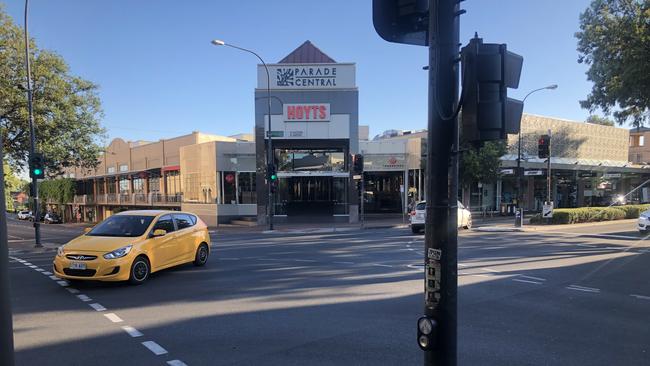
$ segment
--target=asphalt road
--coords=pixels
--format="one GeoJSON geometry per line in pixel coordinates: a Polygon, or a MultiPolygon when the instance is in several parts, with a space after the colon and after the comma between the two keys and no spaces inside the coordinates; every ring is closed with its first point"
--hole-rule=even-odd
{"type": "MultiPolygon", "coordinates": [[[[10,265],[17,365],[184,365],[422,365],[422,353],[416,345],[415,323],[423,307],[422,235],[412,235],[408,229],[369,230],[329,234],[289,235],[245,233],[214,233],[212,257],[202,269],[188,265],[154,274],[144,286],[133,287],[125,284],[71,283],[49,279],[52,251],[30,252],[26,251],[31,225],[11,220],[9,230],[12,249],[10,265]]],[[[609,225],[568,227],[560,232],[489,233],[464,231],[459,238],[459,365],[648,365],[650,361],[650,283],[647,272],[650,265],[650,242],[635,233],[633,224],[628,222],[609,225]]],[[[44,227],[44,242],[59,243],[77,235],[82,228],[44,227]]]]}

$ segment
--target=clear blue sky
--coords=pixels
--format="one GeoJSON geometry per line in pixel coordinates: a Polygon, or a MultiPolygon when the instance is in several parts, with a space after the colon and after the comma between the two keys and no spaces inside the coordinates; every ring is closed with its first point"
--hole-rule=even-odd
{"type": "MultiPolygon", "coordinates": [[[[254,122],[253,101],[257,60],[251,55],[233,49],[211,46],[210,39],[217,38],[255,50],[268,62],[276,62],[306,40],[310,40],[336,61],[357,63],[357,83],[360,93],[360,123],[370,125],[372,135],[391,128],[417,129],[426,127],[426,73],[421,68],[427,61],[426,48],[388,43],[379,38],[372,25],[370,0],[287,1],[129,0],[30,0],[30,33],[42,47],[56,51],[66,59],[74,73],[99,84],[105,117],[102,122],[111,137],[154,140],[196,130],[225,135],[252,131],[254,122]]],[[[585,76],[586,67],[577,63],[576,39],[573,34],[578,30],[579,14],[589,5],[589,0],[468,0],[461,4],[468,13],[461,18],[461,40],[465,44],[477,30],[485,42],[507,43],[509,49],[524,56],[524,66],[519,89],[511,92],[512,97],[521,98],[532,89],[554,83],[560,84],[558,90],[539,92],[527,99],[526,112],[581,121],[589,114],[580,108],[578,101],[585,98],[591,87],[585,76]]],[[[21,25],[24,1],[12,0],[4,3],[9,14],[21,25]]]]}

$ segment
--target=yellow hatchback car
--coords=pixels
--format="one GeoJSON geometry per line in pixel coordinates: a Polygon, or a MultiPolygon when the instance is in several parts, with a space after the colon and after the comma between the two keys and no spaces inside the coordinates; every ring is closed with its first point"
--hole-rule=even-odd
{"type": "Polygon", "coordinates": [[[53,265],[54,274],[60,278],[74,280],[127,281],[133,284],[141,284],[146,281],[151,273],[174,266],[191,262],[198,266],[202,266],[207,262],[210,252],[210,239],[207,227],[203,221],[194,214],[176,211],[142,210],[121,212],[106,219],[82,235],[59,247],[53,265]]]}

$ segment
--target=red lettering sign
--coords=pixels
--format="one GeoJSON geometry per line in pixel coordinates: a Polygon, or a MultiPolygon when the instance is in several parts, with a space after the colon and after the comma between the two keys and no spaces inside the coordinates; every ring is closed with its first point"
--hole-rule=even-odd
{"type": "Polygon", "coordinates": [[[284,109],[284,121],[329,121],[330,119],[329,104],[285,104],[284,109]]]}

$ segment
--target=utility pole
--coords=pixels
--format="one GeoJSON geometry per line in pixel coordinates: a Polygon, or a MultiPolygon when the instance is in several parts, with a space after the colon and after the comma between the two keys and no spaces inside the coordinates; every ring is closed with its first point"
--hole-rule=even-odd
{"type": "MultiPolygon", "coordinates": [[[[424,317],[417,323],[429,322],[435,333],[431,347],[427,347],[424,352],[424,366],[456,365],[457,357],[457,226],[455,220],[457,207],[457,176],[456,169],[452,169],[453,174],[450,188],[449,169],[452,157],[452,145],[457,151],[456,143],[458,124],[456,109],[458,102],[459,21],[459,2],[455,0],[429,1],[428,45],[429,49],[428,88],[428,129],[426,190],[427,194],[425,232],[425,296],[424,317]]],[[[417,324],[421,331],[421,324],[417,324]]]]}
{"type": "MultiPolygon", "coordinates": [[[[2,164],[0,164],[0,203],[0,365],[14,366],[14,356],[13,333],[11,305],[10,298],[10,285],[8,269],[8,241],[6,215],[4,184],[4,173],[2,164]]],[[[0,134],[0,161],[3,161],[3,144],[2,137],[0,134]]]]}
{"type": "MultiPolygon", "coordinates": [[[[27,89],[28,107],[30,136],[30,160],[35,156],[36,148],[36,144],[32,99],[31,65],[30,67],[30,51],[28,31],[28,0],[25,0],[24,19],[25,58],[27,75],[27,89]]],[[[32,180],[32,210],[33,224],[35,231],[35,247],[39,248],[42,247],[41,241],[40,228],[39,198],[38,187],[38,179],[29,168],[32,180]]]]}
{"type": "Polygon", "coordinates": [[[552,138],[551,131],[549,128],[548,132],[549,140],[548,147],[549,155],[548,153],[547,166],[547,204],[551,205],[551,164],[552,148],[551,150],[552,144],[552,138]]]}

